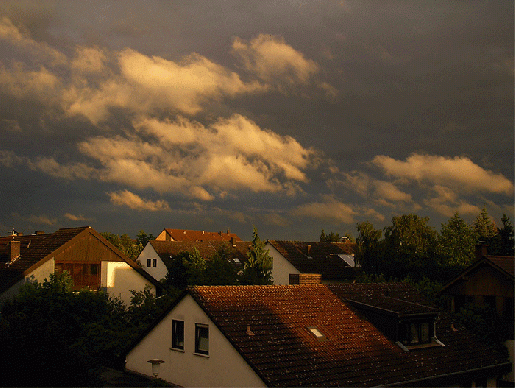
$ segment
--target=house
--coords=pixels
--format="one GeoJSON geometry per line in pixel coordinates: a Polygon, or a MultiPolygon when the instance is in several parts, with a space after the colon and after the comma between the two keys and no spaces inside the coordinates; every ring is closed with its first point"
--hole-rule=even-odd
{"type": "Polygon", "coordinates": [[[299,283],[297,281],[299,274],[320,274],[323,283],[340,282],[354,278],[360,269],[354,260],[353,251],[354,244],[350,242],[307,242],[289,241],[269,240],[266,244],[265,248],[269,250],[269,254],[273,259],[273,264],[272,275],[274,284],[288,284],[299,283]],[[291,281],[289,275],[293,275],[291,281]]]}
{"type": "Polygon", "coordinates": [[[221,231],[217,232],[197,231],[192,230],[176,229],[166,228],[157,236],[156,240],[161,241],[226,241],[230,242],[237,241],[242,241],[236,234],[232,233],[228,230],[226,234],[221,231]]]}
{"type": "Polygon", "coordinates": [[[47,234],[40,232],[29,235],[16,234],[5,237],[0,237],[0,299],[9,298],[16,294],[25,282],[34,280],[40,282],[56,271],[68,271],[73,279],[75,289],[88,288],[94,290],[104,290],[112,297],[120,297],[122,301],[129,303],[132,295],[129,290],[141,291],[147,286],[155,292],[159,284],[133,261],[125,256],[115,247],[90,226],[75,228],[62,228],[55,232],[47,234]]]}
{"type": "MultiPolygon", "coordinates": [[[[501,324],[505,328],[506,340],[505,344],[510,353],[510,360],[514,363],[514,280],[514,256],[488,256],[486,250],[486,246],[477,246],[477,259],[459,275],[443,287],[441,293],[450,296],[450,312],[457,312],[468,303],[478,306],[488,306],[494,311],[501,324]]],[[[509,381],[514,382],[513,371],[509,377],[509,381]]]]}
{"type": "Polygon", "coordinates": [[[142,251],[137,260],[146,271],[156,280],[161,280],[165,278],[172,260],[176,256],[183,252],[192,252],[196,249],[202,257],[207,259],[215,255],[221,248],[226,249],[230,261],[236,268],[236,270],[242,269],[244,263],[247,259],[247,253],[251,244],[250,242],[244,242],[240,240],[225,241],[219,240],[195,241],[175,241],[151,240],[142,251]]]}
{"type": "Polygon", "coordinates": [[[189,288],[130,348],[126,356],[126,370],[146,375],[157,374],[159,378],[183,386],[448,386],[452,385],[475,386],[482,384],[495,385],[497,379],[512,368],[505,355],[472,336],[462,328],[456,329],[445,315],[412,299],[414,294],[402,287],[384,289],[374,284],[363,285],[332,285],[313,284],[309,285],[241,286],[217,286],[189,288]],[[392,331],[384,332],[372,323],[363,310],[386,317],[394,326],[397,318],[403,318],[397,327],[408,324],[411,316],[413,322],[421,322],[418,343],[411,325],[401,337],[392,331]],[[434,326],[425,329],[420,317],[434,326]],[[366,293],[363,298],[352,295],[366,293]]]}

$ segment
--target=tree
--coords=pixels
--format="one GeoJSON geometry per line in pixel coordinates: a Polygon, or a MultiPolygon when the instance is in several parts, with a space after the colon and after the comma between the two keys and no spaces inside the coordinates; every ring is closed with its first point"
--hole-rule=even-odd
{"type": "Polygon", "coordinates": [[[117,248],[126,256],[132,259],[132,260],[136,260],[141,252],[144,246],[140,244],[137,240],[132,239],[126,234],[119,235],[108,232],[102,232],[101,234],[104,238],[110,242],[117,248]]]}
{"type": "Polygon", "coordinates": [[[183,263],[186,270],[187,281],[188,285],[205,285],[205,272],[207,264],[205,259],[201,256],[199,251],[195,247],[192,252],[187,252],[187,255],[183,255],[183,263]]]}
{"type": "Polygon", "coordinates": [[[138,234],[136,236],[136,242],[144,249],[150,240],[154,240],[154,238],[153,234],[147,234],[142,230],[140,230],[138,234]]]}
{"type": "Polygon", "coordinates": [[[473,228],[475,232],[476,236],[476,241],[482,241],[488,243],[497,233],[497,229],[495,224],[489,216],[486,207],[483,208],[476,218],[473,223],[473,228]]]}
{"type": "Polygon", "coordinates": [[[355,256],[358,263],[360,264],[364,271],[370,274],[379,274],[381,271],[381,259],[382,253],[380,248],[381,244],[380,241],[383,231],[375,229],[372,223],[365,221],[357,224],[358,236],[355,243],[357,243],[355,256]]]}
{"type": "Polygon", "coordinates": [[[490,241],[490,245],[489,253],[493,255],[506,256],[514,256],[514,229],[509,217],[503,214],[501,221],[503,225],[498,231],[496,235],[490,241]]]}
{"type": "Polygon", "coordinates": [[[240,281],[243,284],[272,284],[272,279],[271,275],[272,269],[272,259],[269,255],[269,250],[265,248],[265,244],[260,240],[257,229],[254,226],[253,233],[253,241],[248,253],[248,260],[245,262],[243,272],[240,281]]]}
{"type": "Polygon", "coordinates": [[[210,259],[206,261],[206,266],[204,279],[206,285],[236,285],[238,282],[237,272],[235,266],[229,262],[229,254],[227,245],[223,244],[215,254],[210,259]]]}
{"type": "Polygon", "coordinates": [[[388,267],[384,269],[386,275],[402,278],[409,275],[420,279],[426,272],[428,276],[438,276],[434,272],[438,264],[436,260],[435,251],[437,233],[433,228],[428,225],[429,217],[420,217],[415,214],[406,214],[401,216],[392,218],[392,225],[385,228],[385,232],[384,253],[389,263],[388,267]]]}
{"type": "Polygon", "coordinates": [[[473,229],[460,217],[457,211],[448,221],[446,224],[442,224],[441,230],[437,238],[437,253],[446,265],[455,266],[468,266],[475,258],[475,253],[476,235],[473,229]]]}
{"type": "Polygon", "coordinates": [[[66,386],[91,385],[92,371],[102,365],[108,365],[120,355],[128,342],[136,332],[127,331],[125,309],[122,302],[109,299],[105,293],[88,291],[72,292],[73,283],[68,273],[64,272],[60,274],[51,274],[49,278],[42,283],[27,283],[13,300],[4,304],[1,311],[0,336],[0,374],[2,378],[2,385],[21,386],[39,386],[62,385],[66,386]]]}
{"type": "Polygon", "coordinates": [[[339,233],[336,233],[332,231],[328,234],[326,235],[323,229],[322,229],[320,237],[320,242],[337,242],[341,241],[341,239],[339,233]]]}

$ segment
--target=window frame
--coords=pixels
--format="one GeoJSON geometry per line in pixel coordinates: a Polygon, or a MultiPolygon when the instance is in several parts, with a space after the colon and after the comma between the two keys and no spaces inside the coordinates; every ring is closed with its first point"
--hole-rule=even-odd
{"type": "Polygon", "coordinates": [[[403,329],[402,330],[401,343],[405,346],[411,347],[412,346],[416,347],[417,346],[424,345],[432,343],[434,335],[434,322],[431,320],[411,320],[405,321],[402,325],[403,329]],[[423,329],[424,325],[427,331],[423,329]]]}
{"type": "Polygon", "coordinates": [[[147,268],[150,268],[151,267],[151,263],[152,259],[148,258],[147,261],[147,268]]]}
{"type": "Polygon", "coordinates": [[[184,351],[185,341],[184,324],[184,320],[172,319],[172,342],[171,349],[175,350],[184,351]]]}
{"type": "Polygon", "coordinates": [[[199,323],[195,323],[195,343],[194,354],[198,355],[207,356],[209,355],[209,326],[206,324],[199,323]],[[205,338],[207,347],[207,349],[202,349],[201,346],[202,346],[201,341],[202,338],[205,338]],[[201,335],[204,330],[207,335],[205,337],[201,335]]]}
{"type": "Polygon", "coordinates": [[[153,258],[155,259],[152,259],[152,267],[157,267],[157,258],[153,258]]]}

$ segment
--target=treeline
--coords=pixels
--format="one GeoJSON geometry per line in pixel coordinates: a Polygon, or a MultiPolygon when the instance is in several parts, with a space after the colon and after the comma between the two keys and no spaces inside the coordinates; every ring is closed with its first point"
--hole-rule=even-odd
{"type": "Polygon", "coordinates": [[[471,264],[476,259],[476,244],[486,244],[489,255],[508,256],[514,256],[514,232],[512,223],[506,215],[501,218],[502,226],[497,227],[488,214],[486,208],[483,208],[471,225],[467,224],[457,212],[445,223],[438,232],[428,224],[429,217],[420,217],[415,214],[407,214],[392,218],[392,224],[382,230],[374,228],[373,224],[369,222],[362,222],[357,224],[358,236],[356,240],[357,245],[356,258],[366,275],[383,276],[387,279],[403,279],[407,277],[416,280],[427,278],[434,281],[445,282],[453,278],[465,267],[471,264]]]}

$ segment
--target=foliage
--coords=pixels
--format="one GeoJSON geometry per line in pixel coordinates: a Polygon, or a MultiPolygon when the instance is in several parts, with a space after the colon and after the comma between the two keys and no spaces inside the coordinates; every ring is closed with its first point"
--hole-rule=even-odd
{"type": "Polygon", "coordinates": [[[0,373],[2,385],[13,386],[88,386],[101,384],[97,379],[99,367],[104,366],[116,367],[123,366],[122,356],[128,344],[142,332],[173,299],[174,295],[157,298],[147,289],[139,293],[134,292],[132,304],[128,307],[117,299],[110,299],[105,293],[86,290],[72,292],[73,283],[68,272],[53,274],[42,283],[26,283],[16,297],[2,306],[0,324],[0,373]]]}
{"type": "Polygon", "coordinates": [[[136,260],[144,247],[140,241],[144,241],[144,237],[139,235],[144,232],[140,231],[140,233],[138,236],[140,236],[141,240],[137,239],[136,240],[132,239],[126,234],[119,235],[108,232],[102,232],[101,234],[104,238],[110,242],[117,248],[126,256],[133,260],[136,260]]]}
{"type": "Polygon", "coordinates": [[[248,253],[248,260],[245,262],[243,272],[240,279],[241,284],[272,284],[272,279],[271,275],[272,269],[272,259],[269,255],[269,250],[265,248],[264,242],[260,240],[257,229],[253,228],[253,241],[248,253]]]}
{"type": "Polygon", "coordinates": [[[330,233],[326,235],[324,230],[322,229],[320,236],[320,242],[337,242],[341,241],[341,239],[339,233],[335,233],[331,231],[330,233]]]}
{"type": "Polygon", "coordinates": [[[497,234],[497,229],[495,224],[489,216],[486,207],[483,207],[481,211],[476,218],[473,223],[473,228],[475,232],[476,236],[476,241],[483,241],[487,242],[497,234]]]}
{"type": "Polygon", "coordinates": [[[357,224],[358,236],[356,240],[357,245],[356,247],[355,258],[365,272],[369,274],[377,274],[381,273],[382,265],[382,245],[380,241],[383,231],[375,229],[372,223],[365,221],[357,224]]]}
{"type": "Polygon", "coordinates": [[[469,227],[463,219],[459,215],[457,211],[448,221],[446,224],[442,224],[441,230],[437,240],[437,253],[447,265],[456,265],[464,267],[470,264],[475,258],[475,251],[476,235],[473,228],[469,227]]]}
{"type": "Polygon", "coordinates": [[[238,282],[238,277],[236,269],[229,261],[229,253],[226,245],[222,245],[220,248],[212,258],[206,262],[205,277],[204,275],[206,285],[236,285],[238,282]]]}
{"type": "Polygon", "coordinates": [[[148,243],[150,240],[154,240],[155,239],[153,235],[154,234],[147,234],[142,230],[140,230],[138,234],[136,236],[136,241],[140,246],[144,248],[148,243]]]}
{"type": "Polygon", "coordinates": [[[490,239],[489,244],[489,254],[493,255],[506,256],[514,256],[514,228],[509,218],[504,213],[501,219],[503,226],[499,229],[497,233],[494,237],[490,239]]]}

